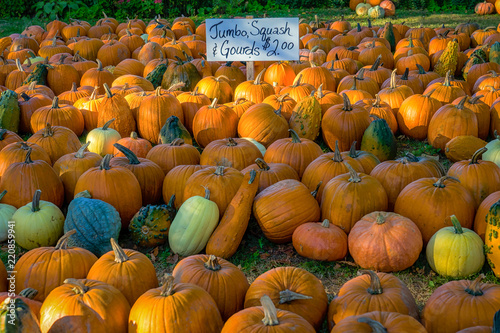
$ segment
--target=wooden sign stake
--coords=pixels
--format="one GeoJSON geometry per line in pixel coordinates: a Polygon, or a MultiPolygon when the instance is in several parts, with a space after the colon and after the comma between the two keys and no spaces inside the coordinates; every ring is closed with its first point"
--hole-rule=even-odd
{"type": "MultiPolygon", "coordinates": [[[[246,64],[246,76],[248,81],[256,79],[255,78],[255,74],[254,61],[247,61],[246,64]]],[[[246,19],[253,19],[253,16],[249,15],[250,16],[246,16],[246,19]]]]}

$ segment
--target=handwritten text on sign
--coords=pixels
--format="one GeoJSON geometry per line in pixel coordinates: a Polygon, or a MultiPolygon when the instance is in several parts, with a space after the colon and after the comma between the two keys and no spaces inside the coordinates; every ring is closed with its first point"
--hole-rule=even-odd
{"type": "Polygon", "coordinates": [[[206,26],[207,60],[212,61],[264,61],[287,60],[299,60],[299,22],[298,18],[267,18],[265,19],[206,19],[206,26]]]}

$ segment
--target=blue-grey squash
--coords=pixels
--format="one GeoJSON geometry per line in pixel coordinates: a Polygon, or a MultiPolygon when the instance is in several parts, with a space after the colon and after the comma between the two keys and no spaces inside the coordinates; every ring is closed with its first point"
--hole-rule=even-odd
{"type": "Polygon", "coordinates": [[[75,229],[76,233],[71,236],[68,241],[68,245],[80,247],[87,249],[99,257],[104,254],[112,250],[110,240],[110,238],[118,239],[122,224],[120,216],[117,210],[111,205],[101,200],[93,199],[87,190],[76,195],[74,200],[70,202],[64,226],[64,232],[75,229]]]}

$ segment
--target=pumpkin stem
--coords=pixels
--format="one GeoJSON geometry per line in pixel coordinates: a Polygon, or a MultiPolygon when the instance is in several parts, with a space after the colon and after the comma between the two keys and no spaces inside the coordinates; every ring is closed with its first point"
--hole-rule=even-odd
{"type": "Polygon", "coordinates": [[[371,105],[376,108],[380,108],[381,106],[381,100],[379,94],[376,94],[375,96],[375,100],[373,104],[371,105]]]}
{"type": "Polygon", "coordinates": [[[434,93],[436,89],[432,89],[431,91],[426,94],[423,95],[423,97],[429,97],[434,93]]]}
{"type": "Polygon", "coordinates": [[[407,67],[401,78],[401,80],[406,80],[404,81],[408,80],[409,72],[409,68],[407,67]]]}
{"type": "Polygon", "coordinates": [[[364,80],[364,76],[365,68],[361,68],[358,73],[357,76],[354,77],[357,78],[359,80],[364,80]]]}
{"type": "Polygon", "coordinates": [[[292,86],[294,88],[299,86],[301,82],[302,76],[304,74],[299,74],[299,75],[296,79],[296,80],[292,86]]]}
{"type": "Polygon", "coordinates": [[[383,293],[383,289],[381,285],[380,280],[378,276],[374,271],[370,270],[360,270],[359,272],[362,274],[367,274],[369,275],[371,280],[371,284],[367,291],[372,295],[382,294],[383,293]]]}
{"type": "MultiPolygon", "coordinates": [[[[352,106],[350,101],[348,97],[345,93],[342,93],[342,95],[344,103],[343,105],[344,105],[342,109],[345,111],[352,111],[352,106]]],[[[354,76],[354,85],[353,89],[355,89],[356,83],[356,79],[354,76]]]]}
{"type": "Polygon", "coordinates": [[[270,170],[270,168],[266,162],[262,159],[261,158],[257,158],[255,161],[255,162],[261,171],[266,171],[270,170]]]}
{"type": "Polygon", "coordinates": [[[108,128],[111,124],[116,118],[113,118],[109,120],[103,125],[104,126],[100,129],[103,130],[107,130],[108,128]]]}
{"type": "Polygon", "coordinates": [[[463,234],[463,229],[458,219],[455,215],[452,215],[450,218],[455,231],[455,234],[463,234]]]}
{"type": "Polygon", "coordinates": [[[28,287],[28,288],[23,289],[19,294],[19,296],[27,298],[33,300],[36,296],[38,294],[38,290],[31,288],[28,287]]]}
{"type": "MultiPolygon", "coordinates": [[[[289,93],[284,93],[286,94],[280,95],[281,96],[277,97],[277,100],[280,104],[280,106],[289,95],[289,93]]],[[[240,99],[245,99],[243,98],[239,98],[236,102],[240,101],[240,99]]],[[[321,87],[322,83],[320,86],[321,87]]],[[[319,89],[318,90],[319,92],[319,89]]]]}
{"type": "Polygon", "coordinates": [[[492,333],[496,333],[500,332],[500,310],[496,312],[494,316],[493,323],[492,333]]]}
{"type": "Polygon", "coordinates": [[[279,325],[279,323],[277,315],[277,310],[274,304],[270,298],[269,296],[265,295],[261,297],[260,301],[263,308],[264,313],[264,317],[262,320],[265,326],[272,326],[279,325]]]}
{"type": "Polygon", "coordinates": [[[463,110],[465,106],[464,106],[466,101],[467,101],[468,96],[464,96],[464,98],[457,104],[456,108],[459,110],[463,110]]]}
{"type": "Polygon", "coordinates": [[[80,159],[85,157],[84,153],[86,149],[87,149],[91,142],[89,141],[87,142],[79,148],[79,150],[75,153],[74,157],[80,159]]]}
{"type": "Polygon", "coordinates": [[[317,185],[314,191],[310,193],[312,194],[310,195],[312,195],[315,199],[317,195],[322,184],[322,181],[320,181],[317,185]]]}
{"type": "Polygon", "coordinates": [[[435,187],[440,188],[444,188],[446,187],[444,183],[447,179],[456,180],[454,181],[460,182],[460,180],[454,177],[448,176],[442,176],[437,182],[432,185],[435,187]]]}
{"type": "Polygon", "coordinates": [[[382,57],[383,56],[379,55],[372,66],[369,71],[376,71],[380,65],[382,58],[382,57]]]}
{"type": "Polygon", "coordinates": [[[48,123],[47,122],[45,129],[44,127],[42,135],[44,138],[48,137],[52,137],[54,133],[54,132],[50,124],[48,123]]]}
{"type": "Polygon", "coordinates": [[[279,292],[280,296],[279,304],[283,304],[288,303],[295,300],[301,300],[312,299],[312,297],[294,292],[288,289],[279,292]]]}
{"type": "Polygon", "coordinates": [[[356,149],[356,145],[357,141],[354,141],[351,146],[349,152],[349,156],[353,158],[355,158],[359,157],[359,155],[356,149]]]}
{"type": "Polygon", "coordinates": [[[301,143],[301,141],[299,135],[292,129],[287,130],[290,132],[292,140],[290,141],[293,143],[301,143]]]}
{"type": "Polygon", "coordinates": [[[261,79],[266,69],[263,69],[257,76],[255,79],[253,84],[256,85],[260,85],[261,83],[261,79]]]}
{"type": "Polygon", "coordinates": [[[344,164],[347,168],[349,171],[350,176],[349,181],[350,182],[354,183],[358,183],[362,180],[357,172],[346,162],[344,162],[344,164]]]}
{"type": "Polygon", "coordinates": [[[26,149],[27,150],[26,154],[25,161],[26,164],[30,164],[34,162],[32,161],[31,156],[32,148],[26,145],[28,147],[27,149],[23,147],[23,149],[26,149]]]}
{"type": "Polygon", "coordinates": [[[250,171],[250,178],[248,184],[252,184],[255,180],[256,179],[257,171],[253,169],[251,170],[250,171]]]}
{"type": "Polygon", "coordinates": [[[373,333],[387,333],[387,329],[379,322],[370,318],[366,317],[362,317],[357,319],[357,321],[361,323],[365,323],[371,327],[373,333]]]}
{"type": "Polygon", "coordinates": [[[91,199],[92,197],[92,196],[88,190],[84,190],[84,191],[77,193],[74,197],[74,199],[79,198],[84,198],[91,199]]]}
{"type": "Polygon", "coordinates": [[[217,98],[214,98],[210,106],[208,107],[211,108],[216,108],[217,104],[217,98]]]}
{"type": "Polygon", "coordinates": [[[224,168],[226,167],[222,166],[217,166],[215,171],[214,174],[218,176],[223,176],[224,174],[224,168]]]}
{"type": "Polygon", "coordinates": [[[208,260],[204,263],[204,267],[212,271],[218,271],[221,269],[221,265],[219,264],[218,259],[217,257],[213,255],[209,255],[209,256],[208,260]]]}
{"type": "Polygon", "coordinates": [[[103,71],[103,66],[102,62],[98,59],[96,59],[97,64],[97,66],[98,64],[97,71],[103,71]]]}
{"type": "Polygon", "coordinates": [[[443,85],[444,86],[448,87],[451,86],[451,82],[450,84],[451,78],[451,70],[449,70],[446,74],[445,79],[443,85]]]}
{"type": "Polygon", "coordinates": [[[130,137],[131,139],[136,140],[138,139],[138,135],[134,130],[132,133],[131,131],[130,137]]]}
{"type": "Polygon", "coordinates": [[[113,96],[113,95],[107,83],[104,83],[103,86],[105,90],[106,95],[108,98],[112,98],[113,96]]]}
{"type": "Polygon", "coordinates": [[[379,225],[384,224],[386,219],[384,215],[381,213],[379,213],[376,218],[376,223],[379,225]]]}
{"type": "Polygon", "coordinates": [[[228,138],[228,143],[225,145],[231,147],[237,146],[237,142],[233,139],[235,138],[228,138]]]}
{"type": "Polygon", "coordinates": [[[34,194],[32,202],[32,206],[31,210],[32,212],[36,212],[40,211],[40,207],[39,206],[40,202],[41,190],[39,189],[37,189],[34,194]]]}
{"type": "Polygon", "coordinates": [[[485,275],[484,274],[480,274],[465,290],[467,293],[473,296],[479,296],[483,295],[483,291],[481,289],[481,282],[485,277],[485,275]]]}
{"type": "Polygon", "coordinates": [[[343,161],[339,148],[338,144],[338,140],[336,140],[335,145],[334,156],[333,161],[336,162],[343,162],[343,161]]]}
{"type": "Polygon", "coordinates": [[[205,195],[204,198],[208,200],[210,199],[210,189],[209,191],[208,187],[204,186],[201,187],[204,187],[205,191],[205,195]]]}
{"type": "Polygon", "coordinates": [[[4,197],[7,192],[7,190],[3,190],[0,194],[0,201],[1,201],[3,197],[4,197]]]}
{"type": "Polygon", "coordinates": [[[59,108],[58,102],[59,100],[58,96],[55,96],[52,102],[52,104],[51,108],[54,109],[59,108]]]}
{"type": "Polygon", "coordinates": [[[100,170],[109,170],[110,168],[110,164],[109,166],[110,161],[113,156],[112,154],[107,154],[103,159],[101,162],[100,166],[100,170]]]}
{"type": "Polygon", "coordinates": [[[184,144],[184,140],[180,138],[177,138],[173,140],[170,144],[172,146],[182,146],[180,145],[184,144]]]}
{"type": "Polygon", "coordinates": [[[396,81],[396,73],[397,69],[393,70],[393,71],[391,75],[390,82],[390,89],[394,89],[397,88],[396,81]]]}
{"type": "Polygon", "coordinates": [[[125,253],[123,249],[123,248],[120,247],[114,238],[111,238],[110,241],[115,257],[115,259],[114,261],[118,263],[122,263],[129,260],[130,259],[125,253]]]}
{"type": "Polygon", "coordinates": [[[324,228],[329,228],[330,223],[328,219],[326,219],[322,222],[321,226],[324,228]]]}
{"type": "Polygon", "coordinates": [[[129,160],[129,164],[133,165],[137,165],[140,164],[140,161],[133,151],[122,145],[117,142],[112,145],[117,148],[120,152],[124,154],[127,159],[129,160]]]}
{"type": "Polygon", "coordinates": [[[68,278],[63,281],[64,284],[69,284],[73,286],[73,291],[77,294],[83,295],[84,294],[90,289],[89,287],[85,285],[81,282],[82,280],[72,278],[68,278]]]}
{"type": "Polygon", "coordinates": [[[63,235],[58,241],[55,247],[55,250],[66,249],[67,249],[67,243],[70,237],[71,236],[76,233],[76,230],[74,228],[63,235]]]}
{"type": "Polygon", "coordinates": [[[426,74],[426,72],[424,68],[419,64],[416,64],[417,67],[419,72],[417,73],[421,75],[426,74]]]}
{"type": "Polygon", "coordinates": [[[488,149],[486,147],[482,147],[474,153],[470,162],[469,165],[474,164],[479,164],[477,160],[481,157],[483,153],[485,153],[488,149]]]}

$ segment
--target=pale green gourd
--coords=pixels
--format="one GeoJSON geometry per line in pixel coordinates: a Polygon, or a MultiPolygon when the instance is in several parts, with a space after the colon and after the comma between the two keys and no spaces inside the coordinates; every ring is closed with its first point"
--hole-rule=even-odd
{"type": "MultiPolygon", "coordinates": [[[[0,203],[0,242],[3,242],[7,240],[8,236],[8,231],[9,227],[8,225],[8,221],[11,221],[12,215],[16,212],[17,208],[11,205],[5,204],[0,203]]],[[[4,191],[0,193],[0,200],[2,199],[7,192],[5,189],[4,191]]]]}
{"type": "Polygon", "coordinates": [[[170,247],[173,252],[183,256],[187,256],[199,253],[206,245],[211,235],[217,226],[219,219],[219,210],[216,203],[209,200],[210,192],[207,187],[205,190],[205,197],[197,196],[191,197],[184,202],[179,209],[171,225],[168,236],[170,247]]]}
{"type": "Polygon", "coordinates": [[[451,219],[453,227],[444,227],[434,234],[427,245],[426,254],[428,262],[432,269],[440,275],[456,278],[463,277],[467,277],[480,271],[485,261],[484,249],[484,244],[481,238],[473,231],[466,228],[462,228],[457,218],[453,215],[451,219]]]}

